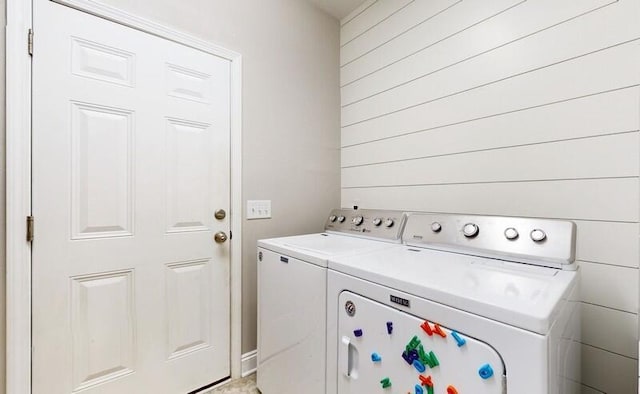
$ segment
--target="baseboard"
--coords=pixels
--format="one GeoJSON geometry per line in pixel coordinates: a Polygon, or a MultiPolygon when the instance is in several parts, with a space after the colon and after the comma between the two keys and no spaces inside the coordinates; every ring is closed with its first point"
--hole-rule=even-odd
{"type": "Polygon", "coordinates": [[[255,372],[257,368],[257,349],[249,352],[242,354],[241,361],[241,377],[245,377],[255,372]]]}

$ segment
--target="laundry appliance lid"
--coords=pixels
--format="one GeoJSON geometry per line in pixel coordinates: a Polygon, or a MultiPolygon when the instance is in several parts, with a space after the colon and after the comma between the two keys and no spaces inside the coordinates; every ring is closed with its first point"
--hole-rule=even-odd
{"type": "Polygon", "coordinates": [[[315,233],[309,234],[260,240],[259,239],[258,246],[272,251],[278,253],[321,266],[326,267],[327,261],[330,257],[342,255],[351,255],[390,247],[394,245],[390,242],[363,238],[352,236],[327,233],[315,233]]]}
{"type": "Polygon", "coordinates": [[[549,331],[572,289],[578,271],[569,271],[450,252],[396,245],[392,248],[358,255],[333,257],[329,262],[329,268],[361,279],[382,285],[461,310],[544,335],[549,331]]]}

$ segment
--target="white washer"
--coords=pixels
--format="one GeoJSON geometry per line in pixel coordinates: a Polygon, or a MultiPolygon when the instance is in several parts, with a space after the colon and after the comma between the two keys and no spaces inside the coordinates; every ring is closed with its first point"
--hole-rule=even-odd
{"type": "Polygon", "coordinates": [[[327,393],[351,394],[370,393],[429,393],[430,381],[434,393],[461,394],[559,394],[579,392],[580,372],[580,328],[577,273],[574,261],[575,226],[572,222],[537,219],[458,215],[413,214],[408,217],[403,236],[403,245],[355,256],[343,256],[330,259],[328,281],[327,393]]]}
{"type": "Polygon", "coordinates": [[[350,255],[388,248],[400,243],[405,216],[401,211],[353,210],[342,209],[332,211],[325,225],[325,233],[303,235],[262,240],[258,241],[258,334],[257,385],[263,394],[325,394],[326,370],[326,301],[327,263],[329,258],[341,255],[350,255]]]}

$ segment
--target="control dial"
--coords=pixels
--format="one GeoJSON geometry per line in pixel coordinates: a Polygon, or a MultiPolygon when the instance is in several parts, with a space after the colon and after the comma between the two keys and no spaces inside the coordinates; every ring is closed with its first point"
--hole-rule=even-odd
{"type": "Polygon", "coordinates": [[[382,222],[382,219],[377,217],[373,219],[372,222],[375,226],[380,226],[382,222]]]}
{"type": "Polygon", "coordinates": [[[531,239],[535,242],[540,242],[544,241],[547,237],[546,233],[543,230],[539,229],[535,229],[531,231],[530,235],[531,239]]]}
{"type": "Polygon", "coordinates": [[[442,227],[440,223],[438,222],[433,222],[431,225],[431,230],[436,233],[440,232],[442,229],[442,227]]]}
{"type": "Polygon", "coordinates": [[[511,227],[510,227],[506,229],[504,233],[505,237],[509,240],[514,240],[518,238],[519,237],[519,233],[518,232],[515,228],[511,227]]]}
{"type": "Polygon", "coordinates": [[[361,225],[363,221],[363,217],[361,216],[354,216],[352,220],[352,224],[356,225],[357,226],[361,225]]]}
{"type": "Polygon", "coordinates": [[[477,236],[478,232],[479,232],[479,228],[476,224],[472,223],[468,223],[464,225],[463,229],[463,233],[465,237],[470,238],[477,236]]]}
{"type": "Polygon", "coordinates": [[[331,215],[329,218],[330,222],[335,222],[337,220],[337,216],[335,215],[331,215]]]}
{"type": "Polygon", "coordinates": [[[390,218],[387,218],[384,223],[385,227],[391,228],[394,224],[394,220],[390,218]]]}
{"type": "Polygon", "coordinates": [[[337,221],[341,223],[345,221],[345,217],[341,215],[339,217],[338,215],[337,221]]]}

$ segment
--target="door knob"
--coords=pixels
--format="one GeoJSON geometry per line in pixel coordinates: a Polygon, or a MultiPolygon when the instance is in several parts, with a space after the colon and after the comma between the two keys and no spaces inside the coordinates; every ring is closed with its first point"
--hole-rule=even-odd
{"type": "Polygon", "coordinates": [[[227,242],[228,237],[226,233],[222,231],[218,231],[220,232],[215,233],[214,238],[215,242],[218,243],[224,243],[226,240],[227,242]]]}

